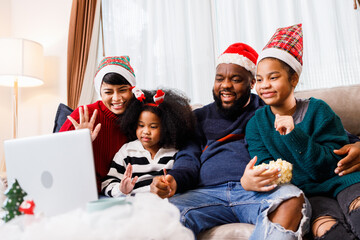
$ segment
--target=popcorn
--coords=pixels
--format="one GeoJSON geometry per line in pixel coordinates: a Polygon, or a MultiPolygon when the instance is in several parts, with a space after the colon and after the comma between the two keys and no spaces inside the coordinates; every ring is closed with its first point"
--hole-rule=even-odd
{"type": "Polygon", "coordinates": [[[276,168],[277,169],[281,169],[280,173],[281,175],[282,176],[271,183],[272,184],[282,184],[290,182],[292,178],[292,168],[293,168],[292,164],[280,158],[275,161],[273,160],[268,163],[270,164],[263,163],[254,167],[254,169],[262,167],[266,167],[270,168],[266,171],[271,170],[276,168]]]}

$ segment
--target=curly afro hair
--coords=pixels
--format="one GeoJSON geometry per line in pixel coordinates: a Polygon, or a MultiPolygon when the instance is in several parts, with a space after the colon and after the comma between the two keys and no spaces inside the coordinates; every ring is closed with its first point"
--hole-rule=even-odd
{"type": "Polygon", "coordinates": [[[195,118],[190,105],[190,100],[183,94],[176,90],[170,89],[161,89],[165,94],[164,101],[157,106],[149,105],[154,103],[153,97],[156,93],[155,89],[151,91],[143,90],[146,99],[143,102],[133,101],[129,104],[127,111],[121,116],[119,123],[122,130],[127,136],[129,141],[137,140],[136,131],[140,114],[144,111],[149,111],[157,115],[161,120],[161,134],[159,144],[160,147],[181,149],[187,143],[189,139],[193,138],[195,130],[195,118]]]}

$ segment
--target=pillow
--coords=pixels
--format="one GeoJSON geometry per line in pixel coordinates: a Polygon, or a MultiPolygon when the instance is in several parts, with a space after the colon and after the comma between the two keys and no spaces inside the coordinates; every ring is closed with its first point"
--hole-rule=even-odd
{"type": "Polygon", "coordinates": [[[74,110],[64,104],[60,103],[57,110],[55,118],[54,128],[53,129],[53,133],[58,132],[60,132],[59,131],[61,127],[67,119],[67,116],[71,114],[73,111],[74,110]]]}

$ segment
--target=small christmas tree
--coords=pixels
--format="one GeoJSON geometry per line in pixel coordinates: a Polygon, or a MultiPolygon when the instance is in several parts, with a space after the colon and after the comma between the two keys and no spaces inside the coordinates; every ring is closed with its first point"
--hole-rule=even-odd
{"type": "Polygon", "coordinates": [[[5,215],[1,218],[6,222],[7,222],[14,218],[14,217],[23,214],[19,211],[19,207],[24,200],[24,198],[27,194],[20,186],[16,178],[14,182],[11,186],[10,184],[8,188],[4,193],[7,198],[3,204],[3,207],[2,207],[5,211],[5,215]]]}

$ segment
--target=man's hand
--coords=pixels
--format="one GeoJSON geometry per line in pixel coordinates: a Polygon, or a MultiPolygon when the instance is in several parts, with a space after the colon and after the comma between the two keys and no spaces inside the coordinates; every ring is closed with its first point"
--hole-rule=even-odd
{"type": "Polygon", "coordinates": [[[132,180],[132,166],[133,165],[129,164],[128,165],[125,172],[123,177],[120,183],[120,185],[119,187],[121,192],[125,194],[129,194],[133,189],[138,179],[138,176],[135,176],[132,180]]]}
{"type": "Polygon", "coordinates": [[[90,130],[91,134],[92,141],[94,141],[100,131],[101,125],[99,122],[96,126],[94,130],[94,126],[97,114],[97,110],[94,111],[89,122],[89,114],[87,106],[85,104],[84,108],[84,112],[82,107],[79,107],[79,123],[74,120],[71,116],[67,116],[67,118],[71,121],[73,125],[76,130],[80,129],[84,129],[88,128],[90,130]]]}
{"type": "Polygon", "coordinates": [[[278,178],[279,178],[279,169],[277,169],[269,170],[264,167],[263,168],[255,169],[254,168],[255,162],[256,164],[257,157],[255,156],[247,165],[244,173],[240,181],[242,186],[245,190],[250,191],[265,192],[270,191],[277,187],[277,185],[268,185],[272,182],[278,178]]]}
{"type": "Polygon", "coordinates": [[[159,197],[163,198],[167,198],[172,197],[175,193],[177,189],[177,185],[176,181],[173,176],[169,175],[163,176],[158,176],[154,178],[150,186],[150,192],[157,194],[159,197]]]}
{"type": "Polygon", "coordinates": [[[346,155],[344,158],[339,161],[337,167],[334,172],[340,176],[342,176],[353,172],[360,171],[360,142],[357,142],[353,144],[348,144],[337,150],[334,150],[334,153],[338,155],[346,155]]]}
{"type": "Polygon", "coordinates": [[[292,117],[293,116],[281,116],[278,114],[276,114],[275,119],[274,126],[277,132],[278,131],[281,135],[285,135],[291,132],[294,128],[294,121],[292,117]]]}

